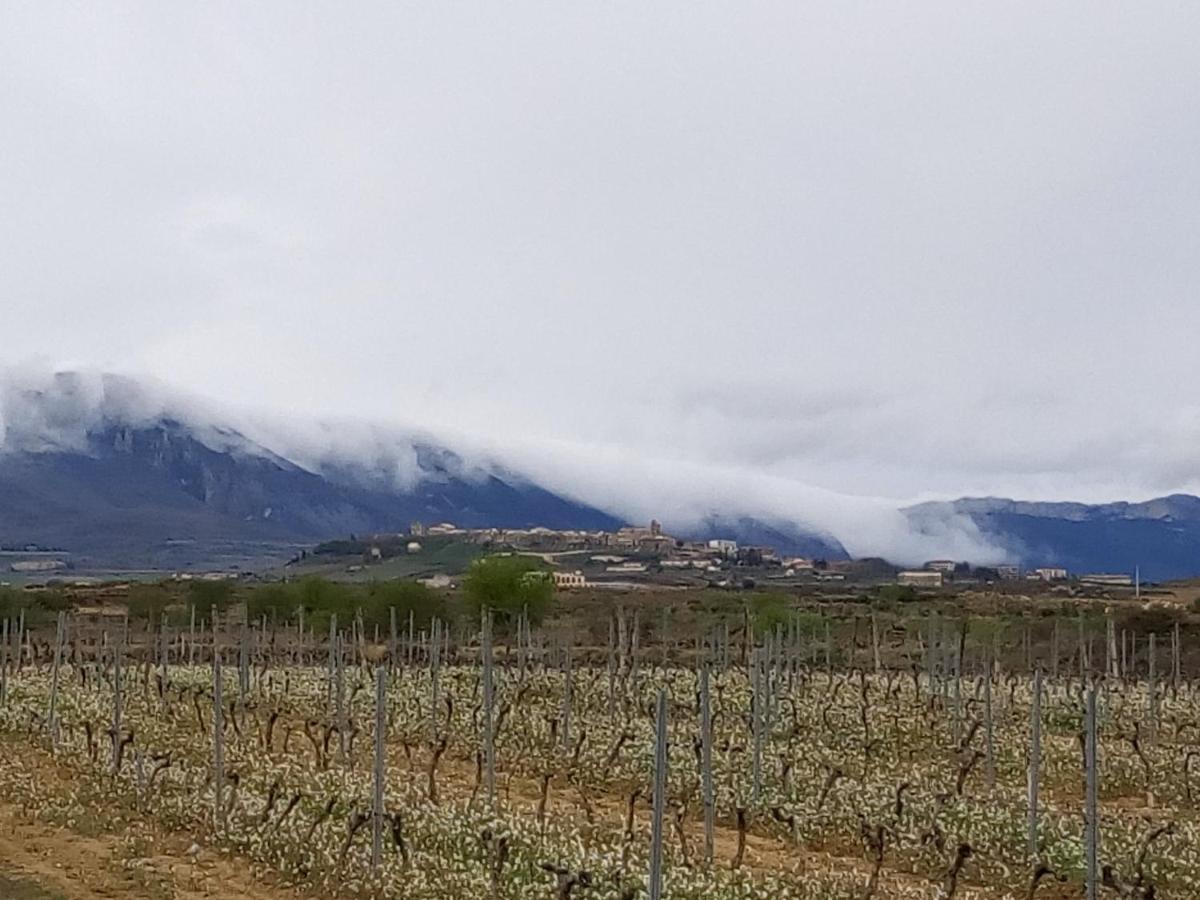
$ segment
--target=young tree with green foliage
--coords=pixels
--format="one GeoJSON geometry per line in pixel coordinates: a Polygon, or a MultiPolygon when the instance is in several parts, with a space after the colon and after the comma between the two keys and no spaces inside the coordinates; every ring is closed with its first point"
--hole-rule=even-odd
{"type": "Polygon", "coordinates": [[[352,586],[335,582],[316,576],[309,576],[290,585],[295,597],[294,609],[301,607],[305,608],[306,618],[317,628],[328,622],[331,615],[336,612],[342,621],[349,621],[349,617],[355,612],[361,599],[357,590],[352,586]]]}
{"type": "Polygon", "coordinates": [[[160,584],[141,583],[131,585],[127,599],[126,606],[130,619],[148,622],[154,627],[158,627],[163,615],[170,604],[171,598],[165,587],[160,584]]]}
{"type": "Polygon", "coordinates": [[[29,597],[25,592],[10,586],[0,586],[0,620],[7,619],[14,620],[19,617],[21,610],[27,610],[31,605],[29,597]]]}
{"type": "Polygon", "coordinates": [[[751,626],[756,636],[762,637],[771,634],[778,628],[786,628],[792,616],[791,604],[788,595],[777,593],[758,593],[750,596],[747,601],[750,616],[751,626]]]}
{"type": "Polygon", "coordinates": [[[255,587],[248,592],[246,599],[247,618],[252,621],[265,616],[272,621],[287,621],[296,613],[301,604],[297,592],[292,585],[284,583],[271,583],[255,587]]]}
{"type": "Polygon", "coordinates": [[[444,621],[448,618],[445,596],[416,581],[395,580],[382,582],[372,582],[368,587],[362,606],[364,624],[368,627],[378,625],[382,630],[390,625],[392,608],[396,610],[396,618],[399,623],[407,623],[411,611],[416,627],[426,627],[435,617],[444,621]]]}
{"type": "Polygon", "coordinates": [[[524,610],[531,622],[541,622],[553,603],[554,589],[552,580],[539,561],[531,557],[512,555],[492,555],[476,561],[469,570],[464,581],[464,591],[470,613],[476,622],[482,610],[489,608],[498,621],[515,621],[524,610]]]}
{"type": "Polygon", "coordinates": [[[189,586],[190,601],[200,610],[206,612],[210,609],[215,607],[218,612],[223,612],[233,601],[235,590],[234,584],[225,579],[217,580],[210,580],[204,579],[190,581],[189,586]]]}
{"type": "Polygon", "coordinates": [[[885,603],[895,603],[912,602],[919,599],[919,595],[915,587],[911,585],[889,584],[879,585],[876,594],[878,600],[885,603]]]}

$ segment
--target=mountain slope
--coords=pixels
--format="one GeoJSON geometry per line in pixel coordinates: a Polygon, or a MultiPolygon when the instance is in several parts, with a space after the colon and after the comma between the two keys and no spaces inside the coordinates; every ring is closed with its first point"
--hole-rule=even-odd
{"type": "Polygon", "coordinates": [[[685,531],[682,537],[697,539],[720,537],[734,540],[743,545],[772,547],[782,554],[802,556],[812,559],[843,560],[848,558],[848,553],[840,542],[833,535],[804,532],[786,523],[772,523],[749,517],[733,517],[718,515],[709,515],[696,528],[685,531]]]}
{"type": "Polygon", "coordinates": [[[178,421],[167,420],[135,429],[114,424],[88,433],[86,449],[0,454],[0,546],[35,544],[60,547],[84,556],[129,565],[154,565],[162,545],[189,542],[305,543],[349,533],[405,530],[412,521],[452,521],[461,525],[615,528],[622,523],[604,512],[570,501],[501,471],[468,472],[451,452],[422,447],[422,479],[403,491],[381,481],[342,480],[306,470],[228,431],[220,442],[200,438],[178,421]]]}
{"type": "Polygon", "coordinates": [[[1017,501],[1001,498],[965,498],[955,501],[920,504],[904,511],[914,527],[921,528],[923,522],[940,520],[951,514],[968,516],[989,540],[1008,549],[1013,559],[1026,567],[1058,565],[1077,573],[1105,571],[1133,573],[1137,567],[1145,580],[1159,581],[1200,575],[1200,498],[1187,495],[1173,495],[1138,503],[1121,502],[1105,504],[1053,503],[1017,501]]]}

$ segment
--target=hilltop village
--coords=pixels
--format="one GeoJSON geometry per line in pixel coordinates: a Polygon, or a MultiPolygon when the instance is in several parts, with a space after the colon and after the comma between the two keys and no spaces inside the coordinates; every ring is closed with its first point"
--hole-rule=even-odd
{"type": "Polygon", "coordinates": [[[718,587],[750,588],[770,584],[849,582],[869,584],[893,583],[914,588],[938,588],[951,584],[959,585],[1034,582],[1066,586],[1069,582],[1098,587],[1132,587],[1134,578],[1120,574],[1089,574],[1076,577],[1061,567],[1043,567],[1025,571],[1016,566],[973,566],[968,563],[946,559],[932,559],[919,568],[902,568],[878,558],[830,560],[787,555],[770,546],[740,544],[730,539],[689,540],[668,535],[656,519],[647,526],[627,526],[614,531],[561,530],[542,527],[522,528],[464,528],[448,522],[426,525],[415,521],[406,532],[354,536],[322,544],[296,562],[343,559],[349,573],[369,576],[375,567],[407,559],[418,573],[423,559],[440,571],[424,573],[426,582],[440,587],[451,583],[456,561],[467,563],[478,554],[507,552],[539,557],[547,564],[559,588],[718,587]]]}

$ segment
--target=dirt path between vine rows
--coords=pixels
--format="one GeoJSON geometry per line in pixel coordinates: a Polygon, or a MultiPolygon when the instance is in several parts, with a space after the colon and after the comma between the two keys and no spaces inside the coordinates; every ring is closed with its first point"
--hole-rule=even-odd
{"type": "Polygon", "coordinates": [[[250,873],[248,863],[210,849],[194,849],[184,836],[158,834],[152,855],[131,858],[116,836],[104,834],[92,836],[34,821],[19,808],[0,802],[0,900],[190,900],[217,898],[224,900],[297,900],[299,893],[259,882],[250,873]]]}

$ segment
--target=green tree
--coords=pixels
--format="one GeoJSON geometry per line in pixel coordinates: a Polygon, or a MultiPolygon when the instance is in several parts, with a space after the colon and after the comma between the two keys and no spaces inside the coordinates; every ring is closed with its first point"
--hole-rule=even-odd
{"type": "Polygon", "coordinates": [[[135,584],[130,587],[126,603],[126,608],[131,619],[149,622],[154,628],[158,626],[171,600],[170,593],[160,584],[146,584],[135,584]]]}
{"type": "Polygon", "coordinates": [[[759,593],[750,596],[747,601],[749,610],[751,626],[757,636],[769,635],[779,628],[786,628],[792,616],[790,599],[787,595],[779,593],[759,593]]]}
{"type": "Polygon", "coordinates": [[[7,619],[15,620],[19,617],[22,610],[27,610],[31,604],[26,592],[10,586],[0,586],[0,621],[7,619]]]}
{"type": "Polygon", "coordinates": [[[189,586],[190,602],[194,604],[199,610],[205,613],[212,608],[216,608],[218,612],[223,612],[233,601],[235,590],[234,585],[226,579],[216,580],[202,579],[190,581],[189,586]]]}
{"type": "Polygon", "coordinates": [[[483,609],[490,609],[498,621],[514,621],[524,610],[532,623],[540,622],[549,610],[554,596],[553,582],[538,560],[526,556],[506,555],[492,555],[476,561],[469,569],[463,584],[469,612],[476,621],[483,609]]]}
{"type": "Polygon", "coordinates": [[[346,624],[360,604],[361,596],[360,590],[345,584],[333,582],[318,576],[311,576],[294,583],[293,588],[297,602],[294,607],[304,607],[308,620],[317,628],[328,622],[331,615],[337,612],[342,624],[346,624]]]}
{"type": "Polygon", "coordinates": [[[894,603],[911,602],[920,598],[916,590],[912,585],[884,584],[877,589],[877,596],[880,601],[887,603],[894,603]]]}
{"type": "Polygon", "coordinates": [[[73,607],[73,603],[69,595],[63,590],[56,588],[48,588],[37,592],[34,596],[36,603],[45,610],[52,613],[57,613],[61,611],[70,611],[73,607]]]}
{"type": "Polygon", "coordinates": [[[368,627],[376,625],[385,630],[390,626],[391,610],[395,609],[399,628],[406,628],[410,611],[416,626],[427,626],[435,617],[446,621],[447,611],[445,596],[416,581],[393,580],[395,581],[374,582],[369,585],[362,610],[364,623],[368,627]]]}
{"type": "Polygon", "coordinates": [[[256,620],[265,615],[273,621],[286,621],[296,613],[301,604],[297,592],[292,585],[284,583],[270,583],[253,588],[248,592],[246,600],[247,615],[250,620],[256,620]]]}

